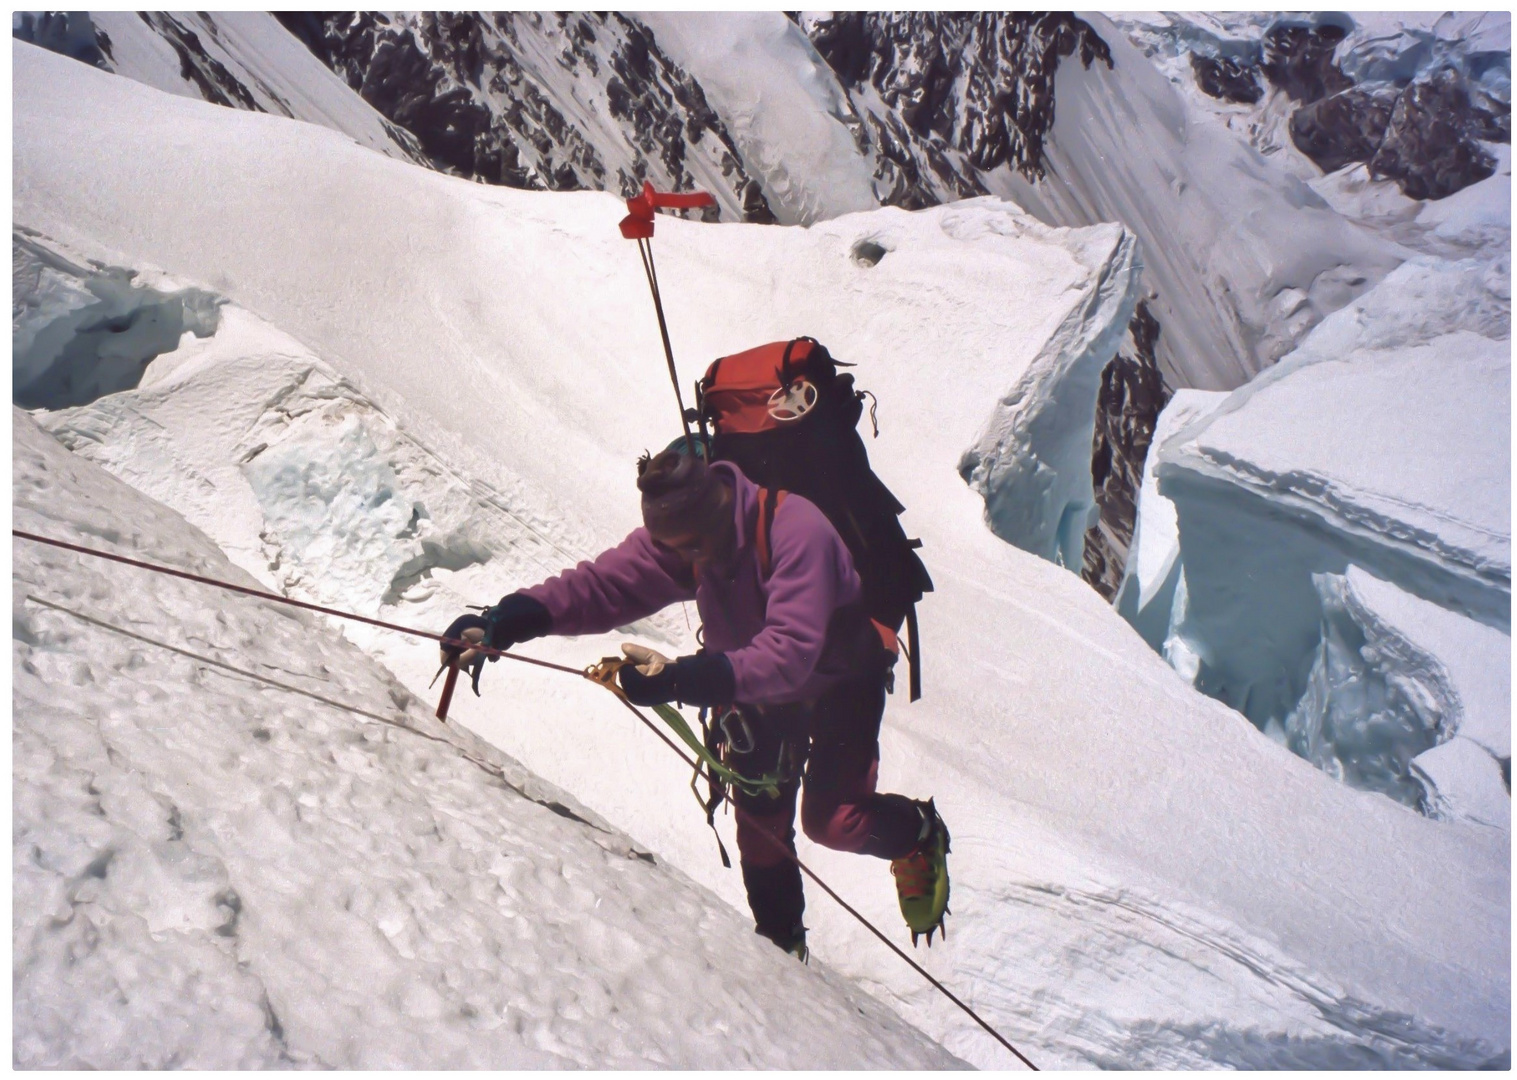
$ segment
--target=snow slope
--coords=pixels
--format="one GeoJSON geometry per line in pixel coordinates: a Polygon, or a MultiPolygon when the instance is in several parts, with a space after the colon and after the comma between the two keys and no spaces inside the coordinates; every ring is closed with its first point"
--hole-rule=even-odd
{"type": "Polygon", "coordinates": [[[782,224],[806,224],[876,207],[873,158],[862,153],[846,123],[853,112],[836,78],[796,24],[771,12],[646,12],[635,17],[653,32],[666,55],[700,82],[708,101],[733,135],[747,171],[759,180],[771,210],[782,224]]]}
{"type": "MultiPolygon", "coordinates": [[[[1067,572],[1001,543],[984,528],[984,502],[953,474],[1004,395],[1041,362],[1069,314],[1090,303],[1123,235],[1121,229],[1051,230],[995,203],[984,202],[912,215],[884,210],[802,230],[665,222],[655,243],[677,356],[687,382],[708,356],[809,331],[863,365],[860,382],[880,394],[881,437],[869,445],[878,469],[905,503],[939,587],[923,607],[927,697],[915,707],[892,701],[883,735],[882,786],[937,798],[954,831],[954,912],[948,946],[920,957],[1041,1065],[1459,1065],[1503,1059],[1509,1048],[1509,840],[1495,830],[1425,819],[1381,797],[1347,790],[1181,683],[1102,601],[1067,572]],[[851,256],[862,239],[886,251],[872,266],[851,256]]],[[[16,45],[15,219],[59,244],[137,269],[166,288],[196,284],[229,297],[218,334],[160,358],[142,388],[48,420],[79,451],[164,494],[254,570],[304,596],[341,591],[346,607],[390,610],[431,626],[618,538],[637,520],[632,457],[670,437],[674,420],[637,263],[613,230],[623,208],[603,195],[546,196],[486,189],[362,153],[319,130],[175,100],[16,45]],[[175,159],[140,151],[171,139],[185,150],[175,159]],[[242,149],[254,130],[264,142],[258,157],[242,149]]],[[[739,907],[741,886],[719,867],[681,766],[588,684],[497,664],[485,672],[485,698],[456,701],[459,718],[739,907]]],[[[865,985],[969,1062],[1005,1067],[1011,1058],[813,891],[808,916],[817,957],[865,985]]],[[[881,926],[899,927],[884,865],[803,846],[802,856],[881,926]]],[[[432,673],[432,649],[353,635],[418,691],[432,673]]],[[[616,647],[607,639],[542,642],[533,653],[579,665],[616,647]]],[[[673,610],[638,634],[689,649],[693,632],[673,610]]]]}
{"type": "MultiPolygon", "coordinates": [[[[743,918],[576,803],[461,729],[444,727],[386,671],[318,619],[296,611],[17,540],[13,559],[13,1061],[21,1068],[215,1068],[951,1067],[955,1060],[825,967],[803,969],[748,933],[743,918]],[[220,662],[295,687],[281,691],[214,665],[220,662]]],[[[252,585],[184,519],[66,451],[18,410],[13,419],[13,512],[17,528],[252,585]]]]}
{"type": "Polygon", "coordinates": [[[161,12],[101,11],[88,15],[98,35],[103,35],[104,69],[171,93],[316,123],[347,135],[368,148],[402,160],[424,162],[416,138],[388,121],[317,59],[268,12],[161,12]]]}

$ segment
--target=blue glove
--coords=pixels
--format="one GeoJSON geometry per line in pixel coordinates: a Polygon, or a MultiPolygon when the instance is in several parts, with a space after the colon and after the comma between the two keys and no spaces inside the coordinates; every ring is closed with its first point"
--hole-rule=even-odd
{"type": "Polygon", "coordinates": [[[649,706],[675,701],[696,706],[717,706],[731,703],[735,692],[735,678],[730,660],[722,653],[702,653],[681,657],[654,675],[644,675],[630,664],[621,667],[619,675],[620,684],[629,701],[636,705],[649,706]]]}

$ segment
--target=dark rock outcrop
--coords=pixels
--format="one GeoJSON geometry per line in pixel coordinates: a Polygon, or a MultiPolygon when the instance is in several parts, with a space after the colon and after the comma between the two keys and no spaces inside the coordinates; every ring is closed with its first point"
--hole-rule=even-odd
{"type": "Polygon", "coordinates": [[[251,90],[238,79],[219,61],[207,53],[196,33],[182,22],[171,15],[160,12],[140,12],[139,17],[172,47],[180,62],[180,76],[195,85],[204,99],[219,105],[253,111],[263,111],[251,90]]]}
{"type": "Polygon", "coordinates": [[[492,14],[283,12],[278,19],[381,114],[414,134],[437,168],[476,180],[522,188],[557,190],[607,190],[630,196],[648,179],[659,187],[685,190],[721,179],[736,217],[769,223],[775,219],[757,181],[747,174],[733,140],[696,81],[664,55],[647,28],[618,14],[502,12],[492,14]],[[607,132],[593,102],[602,101],[616,128],[607,132]]]}
{"type": "Polygon", "coordinates": [[[1479,144],[1479,139],[1509,140],[1509,133],[1502,131],[1496,118],[1475,107],[1461,77],[1450,69],[1409,87],[1398,98],[1381,144],[1368,164],[1372,177],[1396,180],[1408,196],[1419,199],[1440,199],[1494,174],[1496,159],[1479,144]]]}
{"type": "Polygon", "coordinates": [[[1092,461],[1092,477],[1100,519],[1085,535],[1082,578],[1110,602],[1114,599],[1120,586],[1136,524],[1136,500],[1157,419],[1172,395],[1163,384],[1154,351],[1161,328],[1145,302],[1140,301],[1130,322],[1126,342],[1104,371],[1097,406],[1092,461]]]}
{"type": "Polygon", "coordinates": [[[1358,86],[1304,106],[1291,117],[1291,133],[1294,144],[1327,173],[1355,162],[1366,162],[1372,177],[1396,181],[1406,195],[1419,199],[1440,199],[1495,173],[1495,158],[1479,144],[1483,141],[1510,141],[1510,108],[1488,99],[1477,100],[1461,74],[1447,67],[1402,88],[1383,83],[1358,86]]]}
{"type": "Polygon", "coordinates": [[[1213,98],[1239,103],[1254,104],[1262,98],[1264,91],[1258,76],[1257,65],[1231,57],[1209,57],[1196,53],[1191,53],[1191,66],[1199,88],[1213,98]]]}
{"type": "Polygon", "coordinates": [[[1260,69],[1273,85],[1281,89],[1294,101],[1307,104],[1349,88],[1354,82],[1334,64],[1333,55],[1338,44],[1346,35],[1345,28],[1330,24],[1314,26],[1277,23],[1264,34],[1260,69]]]}
{"type": "Polygon", "coordinates": [[[1325,172],[1332,172],[1354,162],[1368,161],[1377,154],[1401,93],[1394,88],[1382,86],[1374,88],[1356,87],[1301,107],[1291,117],[1290,126],[1293,143],[1325,172]]]}
{"type": "Polygon", "coordinates": [[[986,192],[979,174],[1008,165],[1035,179],[1044,173],[1043,145],[1054,119],[1053,79],[1062,59],[1076,57],[1087,67],[1096,62],[1112,63],[1108,46],[1088,24],[1068,13],[1000,12],[839,12],[821,19],[801,19],[800,24],[848,93],[855,113],[863,119],[861,148],[872,149],[877,161],[876,186],[881,202],[913,209],[986,192]]]}
{"type": "Polygon", "coordinates": [[[112,46],[109,37],[95,26],[86,12],[17,12],[13,18],[13,37],[96,67],[111,71],[112,46]]]}
{"type": "Polygon", "coordinates": [[[1299,105],[1289,118],[1292,143],[1328,174],[1356,162],[1366,163],[1373,178],[1395,180],[1407,196],[1419,199],[1440,199],[1493,174],[1496,161],[1481,142],[1510,142],[1510,104],[1481,81],[1490,64],[1510,62],[1503,54],[1485,53],[1425,69],[1429,56],[1424,46],[1411,47],[1403,57],[1354,69],[1374,74],[1359,85],[1335,63],[1334,52],[1347,35],[1344,28],[1331,22],[1310,25],[1286,21],[1271,26],[1263,35],[1256,57],[1214,57],[1192,51],[1189,61],[1199,89],[1213,97],[1234,102],[1257,103],[1263,95],[1259,74],[1299,105]]]}

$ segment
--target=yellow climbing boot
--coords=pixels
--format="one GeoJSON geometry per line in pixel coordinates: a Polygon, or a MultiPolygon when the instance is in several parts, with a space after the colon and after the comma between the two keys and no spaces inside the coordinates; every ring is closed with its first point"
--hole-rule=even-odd
{"type": "Polygon", "coordinates": [[[916,945],[920,935],[925,935],[930,948],[934,932],[940,932],[945,939],[944,916],[948,914],[949,882],[946,857],[950,849],[950,838],[948,830],[936,811],[933,800],[916,804],[923,817],[923,832],[915,851],[891,861],[891,872],[895,879],[900,909],[916,945]]]}

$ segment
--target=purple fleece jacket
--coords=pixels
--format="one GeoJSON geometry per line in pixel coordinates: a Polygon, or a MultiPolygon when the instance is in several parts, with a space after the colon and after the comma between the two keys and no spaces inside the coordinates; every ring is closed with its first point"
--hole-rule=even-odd
{"type": "Polygon", "coordinates": [[[767,580],[762,578],[755,541],[758,517],[758,488],[733,465],[720,461],[711,468],[733,487],[738,546],[730,566],[703,574],[695,582],[678,557],[655,546],[646,528],[639,527],[617,546],[524,592],[544,605],[552,618],[552,633],[562,635],[602,633],[647,616],[674,602],[695,599],[703,624],[706,650],[726,654],[734,668],[736,701],[754,705],[786,704],[815,698],[853,673],[851,659],[858,655],[858,637],[867,622],[857,610],[862,588],[848,549],[828,520],[812,502],[789,493],[774,515],[770,539],[772,571],[767,580]]]}

